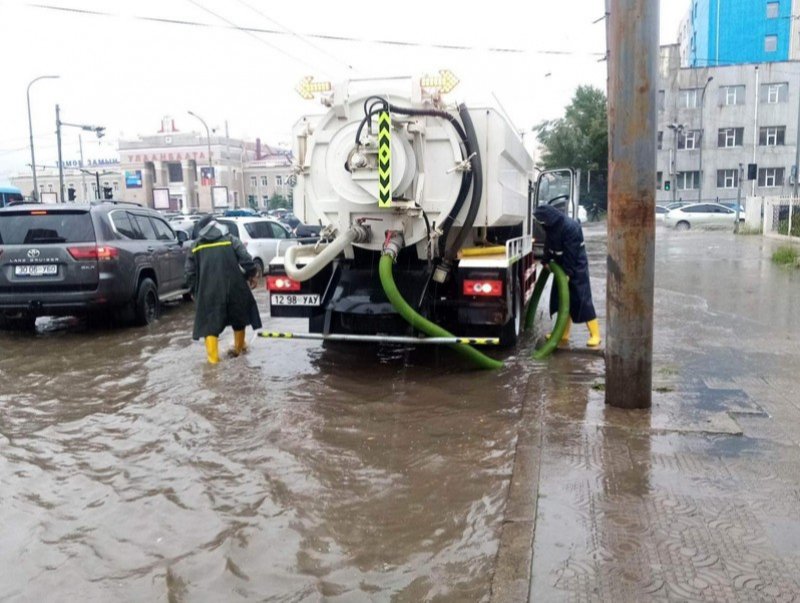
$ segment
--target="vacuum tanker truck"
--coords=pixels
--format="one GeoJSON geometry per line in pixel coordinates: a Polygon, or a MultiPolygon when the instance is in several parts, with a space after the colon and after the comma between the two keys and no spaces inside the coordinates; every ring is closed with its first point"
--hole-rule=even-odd
{"type": "Polygon", "coordinates": [[[536,278],[534,206],[541,201],[562,205],[573,216],[578,204],[570,173],[556,184],[552,173],[540,176],[538,187],[532,180],[535,165],[517,133],[496,109],[447,104],[441,88],[410,79],[371,85],[342,84],[322,94],[326,112],[301,118],[294,127],[294,213],[304,222],[322,225],[320,243],[293,246],[270,263],[267,274],[271,316],[307,318],[309,333],[336,339],[402,341],[447,333],[470,343],[515,344],[520,334],[525,306],[529,302],[536,278]]]}

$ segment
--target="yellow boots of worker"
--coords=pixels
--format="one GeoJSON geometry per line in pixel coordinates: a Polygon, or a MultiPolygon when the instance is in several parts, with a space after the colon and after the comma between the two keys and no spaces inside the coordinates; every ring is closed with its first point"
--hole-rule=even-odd
{"type": "Polygon", "coordinates": [[[597,319],[594,319],[587,322],[587,326],[589,331],[590,336],[587,342],[587,347],[594,348],[599,347],[601,343],[600,329],[599,324],[597,319]]]}
{"type": "MultiPolygon", "coordinates": [[[[565,329],[560,340],[559,345],[568,345],[569,341],[570,332],[572,324],[572,319],[568,317],[565,329]]],[[[549,333],[546,335],[546,339],[550,339],[553,333],[549,333]]]]}
{"type": "Polygon", "coordinates": [[[233,347],[228,350],[228,355],[231,357],[237,357],[246,352],[247,348],[245,338],[245,330],[234,330],[234,343],[233,347]]]}
{"type": "Polygon", "coordinates": [[[211,364],[215,364],[219,362],[218,343],[218,337],[214,336],[206,336],[204,339],[207,355],[208,362],[211,364]]]}

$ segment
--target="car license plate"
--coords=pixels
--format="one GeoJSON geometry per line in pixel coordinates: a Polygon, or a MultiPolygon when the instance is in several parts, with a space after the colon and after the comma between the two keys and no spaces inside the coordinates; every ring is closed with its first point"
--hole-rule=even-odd
{"type": "Polygon", "coordinates": [[[55,276],[58,272],[58,266],[54,264],[39,264],[37,265],[25,265],[15,266],[14,273],[17,276],[31,277],[46,276],[55,276]]]}
{"type": "Polygon", "coordinates": [[[320,294],[272,294],[270,298],[270,305],[291,306],[320,306],[320,294]]]}

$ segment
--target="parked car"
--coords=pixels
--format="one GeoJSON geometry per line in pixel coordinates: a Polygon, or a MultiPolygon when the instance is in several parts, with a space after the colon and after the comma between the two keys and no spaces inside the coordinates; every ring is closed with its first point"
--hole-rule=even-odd
{"type": "Polygon", "coordinates": [[[733,227],[736,221],[736,211],[717,203],[695,203],[671,209],[665,214],[664,224],[668,227],[678,230],[687,230],[691,228],[718,228],[733,227]]]}
{"type": "Polygon", "coordinates": [[[140,325],[150,324],[158,317],[162,301],[185,296],[188,292],[183,277],[186,254],[185,235],[176,234],[156,211],[130,203],[104,201],[87,204],[49,205],[45,206],[29,204],[0,210],[0,328],[33,328],[37,315],[83,315],[100,310],[119,310],[140,325]]]}
{"type": "Polygon", "coordinates": [[[663,223],[665,216],[669,210],[668,208],[661,205],[655,205],[655,217],[656,223],[663,223]]]}
{"type": "MultiPolygon", "coordinates": [[[[737,202],[721,202],[721,204],[736,212],[737,206],[737,202]]],[[[739,205],[740,220],[744,220],[745,216],[745,210],[743,206],[739,205]]]]}
{"type": "Polygon", "coordinates": [[[293,235],[297,238],[319,238],[322,229],[321,225],[305,224],[301,222],[297,224],[292,231],[293,235]]]}
{"type": "Polygon", "coordinates": [[[289,246],[299,243],[286,226],[276,220],[264,217],[221,217],[216,220],[219,224],[227,227],[230,233],[240,239],[245,245],[248,251],[253,258],[259,270],[259,276],[263,274],[265,268],[273,258],[284,253],[289,246]]]}
{"type": "Polygon", "coordinates": [[[294,228],[302,221],[292,213],[288,212],[283,215],[279,220],[283,224],[287,225],[290,230],[294,228]]]}

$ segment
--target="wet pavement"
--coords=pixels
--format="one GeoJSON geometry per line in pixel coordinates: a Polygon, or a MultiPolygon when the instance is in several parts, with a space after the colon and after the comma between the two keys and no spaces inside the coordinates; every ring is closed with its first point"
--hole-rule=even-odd
{"type": "MultiPolygon", "coordinates": [[[[734,237],[727,233],[678,233],[659,230],[657,240],[653,411],[625,411],[604,406],[602,363],[564,354],[553,360],[536,411],[531,411],[540,460],[530,601],[796,601],[800,599],[800,401],[797,391],[800,360],[800,272],[773,266],[769,256],[781,243],[754,236],[734,237]]],[[[603,281],[592,281],[603,323],[603,281]]],[[[602,269],[602,250],[591,243],[595,275],[602,269]]]]}
{"type": "MultiPolygon", "coordinates": [[[[544,364],[528,360],[535,342],[528,337],[498,373],[475,372],[445,350],[336,346],[296,341],[253,341],[248,356],[207,367],[202,344],[190,341],[192,306],[169,307],[160,322],[147,329],[90,328],[70,320],[40,320],[36,336],[0,332],[0,523],[2,531],[0,600],[81,600],[476,601],[487,600],[710,601],[795,600],[800,587],[800,398],[796,393],[800,349],[797,314],[800,274],[773,266],[768,258],[778,243],[751,236],[659,230],[657,243],[654,407],[651,413],[618,411],[604,406],[602,357],[563,351],[544,364]]],[[[596,303],[603,329],[605,238],[601,227],[586,227],[596,303]]],[[[267,320],[269,330],[296,330],[298,322],[267,320]]],[[[586,336],[579,325],[571,336],[578,349],[586,336]]]]}

